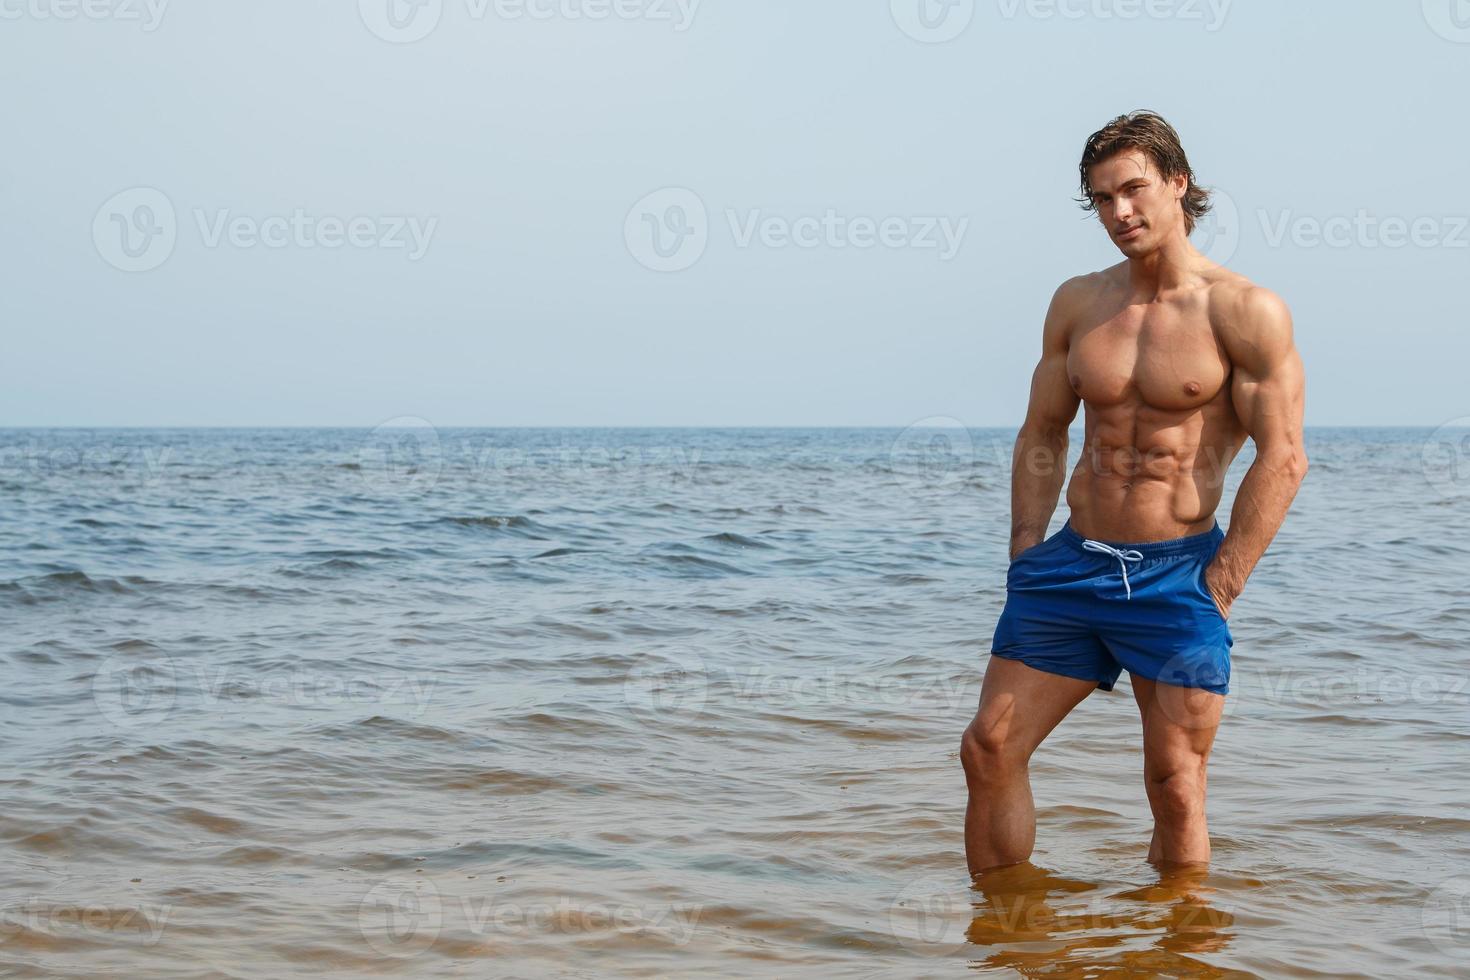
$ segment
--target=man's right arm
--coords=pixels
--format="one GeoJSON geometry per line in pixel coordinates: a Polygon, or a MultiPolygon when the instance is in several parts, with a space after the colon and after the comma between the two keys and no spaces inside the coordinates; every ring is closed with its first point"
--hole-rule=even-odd
{"type": "Polygon", "coordinates": [[[1070,381],[1067,366],[1071,329],[1080,295],[1085,288],[1080,278],[1063,283],[1054,296],[1044,324],[1042,357],[1033,374],[1027,415],[1017,439],[1013,456],[1011,558],[1043,541],[1065,481],[1069,426],[1076,416],[1080,401],[1070,381]]]}

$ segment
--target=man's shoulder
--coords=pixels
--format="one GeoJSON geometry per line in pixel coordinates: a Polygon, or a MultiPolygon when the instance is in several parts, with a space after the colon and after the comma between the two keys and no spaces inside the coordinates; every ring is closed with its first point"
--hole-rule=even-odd
{"type": "Polygon", "coordinates": [[[1056,290],[1053,299],[1053,304],[1059,308],[1075,310],[1095,300],[1106,291],[1115,287],[1115,270],[1108,269],[1082,274],[1065,280],[1056,290]]]}
{"type": "Polygon", "coordinates": [[[1218,276],[1208,286],[1208,303],[1212,319],[1220,326],[1244,328],[1254,325],[1268,326],[1283,319],[1289,320],[1290,314],[1286,303],[1277,293],[1238,274],[1220,269],[1218,276]]]}
{"type": "Polygon", "coordinates": [[[1221,341],[1232,356],[1243,350],[1258,350],[1292,343],[1292,318],[1287,304],[1277,293],[1238,274],[1220,269],[1218,278],[1210,284],[1208,294],[1209,319],[1221,341]]]}

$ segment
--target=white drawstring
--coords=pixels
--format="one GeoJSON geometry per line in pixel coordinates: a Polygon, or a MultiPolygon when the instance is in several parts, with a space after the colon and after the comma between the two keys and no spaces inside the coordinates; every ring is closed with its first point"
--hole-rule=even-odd
{"type": "Polygon", "coordinates": [[[1119,560],[1128,600],[1131,600],[1131,586],[1128,575],[1128,562],[1140,562],[1144,561],[1144,555],[1136,550],[1122,550],[1101,542],[1090,540],[1084,540],[1083,545],[1085,550],[1109,555],[1119,560]]]}

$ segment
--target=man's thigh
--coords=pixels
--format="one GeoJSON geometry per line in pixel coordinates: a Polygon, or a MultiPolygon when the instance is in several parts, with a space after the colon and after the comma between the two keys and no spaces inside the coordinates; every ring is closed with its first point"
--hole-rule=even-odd
{"type": "Polygon", "coordinates": [[[1097,688],[1097,682],[1058,675],[1038,670],[1018,661],[992,656],[986,670],[978,712],[970,727],[971,734],[987,746],[1004,745],[1007,750],[1027,758],[1071,710],[1097,688]]]}
{"type": "Polygon", "coordinates": [[[1132,675],[1131,680],[1143,725],[1146,772],[1155,779],[1205,764],[1211,751],[1222,717],[1226,697],[1199,688],[1175,686],[1132,675]]]}

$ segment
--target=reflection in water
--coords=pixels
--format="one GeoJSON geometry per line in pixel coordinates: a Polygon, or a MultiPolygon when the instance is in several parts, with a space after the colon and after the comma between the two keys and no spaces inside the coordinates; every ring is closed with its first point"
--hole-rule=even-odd
{"type": "Polygon", "coordinates": [[[1066,878],[1028,862],[976,876],[975,914],[966,936],[972,944],[990,949],[981,962],[986,967],[1012,968],[1023,976],[1051,977],[1180,976],[1215,978],[1253,977],[1251,973],[1216,968],[1190,954],[1221,953],[1233,939],[1234,916],[1209,904],[1208,868],[1161,869],[1156,883],[1107,895],[1099,884],[1066,878]]]}

